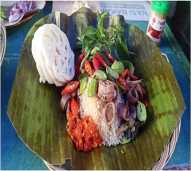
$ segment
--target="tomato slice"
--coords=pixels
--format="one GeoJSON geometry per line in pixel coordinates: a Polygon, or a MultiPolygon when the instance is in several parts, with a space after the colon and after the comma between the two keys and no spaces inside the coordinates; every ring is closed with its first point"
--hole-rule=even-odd
{"type": "Polygon", "coordinates": [[[126,69],[122,71],[124,72],[121,73],[121,77],[124,78],[125,78],[129,75],[129,71],[130,70],[126,69]]]}
{"type": "Polygon", "coordinates": [[[64,88],[61,93],[61,95],[68,94],[72,94],[76,89],[77,91],[77,89],[79,86],[79,81],[72,81],[68,83],[64,88]]]}

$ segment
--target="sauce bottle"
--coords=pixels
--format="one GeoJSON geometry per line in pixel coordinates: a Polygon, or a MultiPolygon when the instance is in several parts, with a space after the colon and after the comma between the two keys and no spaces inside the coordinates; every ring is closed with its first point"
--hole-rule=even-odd
{"type": "Polygon", "coordinates": [[[149,21],[149,23],[147,29],[147,33],[146,33],[154,42],[159,43],[161,38],[161,35],[164,29],[166,22],[166,18],[168,14],[170,6],[168,1],[161,1],[157,0],[159,1],[152,1],[151,4],[151,15],[149,21]]]}

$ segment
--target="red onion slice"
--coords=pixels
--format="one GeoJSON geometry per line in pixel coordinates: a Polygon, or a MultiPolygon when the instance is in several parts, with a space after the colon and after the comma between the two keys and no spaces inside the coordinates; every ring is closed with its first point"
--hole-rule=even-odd
{"type": "Polygon", "coordinates": [[[134,88],[130,88],[129,92],[128,90],[128,96],[127,94],[128,100],[128,102],[133,103],[131,104],[135,104],[139,99],[139,96],[137,90],[134,88]]]}
{"type": "Polygon", "coordinates": [[[126,79],[126,82],[129,84],[138,84],[142,82],[141,78],[140,80],[136,80],[134,81],[126,79]]]}
{"type": "Polygon", "coordinates": [[[136,111],[137,109],[134,105],[130,105],[129,108],[129,116],[134,119],[136,118],[137,112],[136,111]]]}
{"type": "Polygon", "coordinates": [[[136,87],[135,87],[139,95],[140,95],[140,99],[143,99],[143,94],[144,96],[143,90],[140,84],[137,84],[136,87]]]}
{"type": "Polygon", "coordinates": [[[124,120],[127,121],[128,119],[129,111],[128,113],[129,109],[128,111],[128,106],[123,103],[119,103],[117,107],[118,116],[124,120]]]}

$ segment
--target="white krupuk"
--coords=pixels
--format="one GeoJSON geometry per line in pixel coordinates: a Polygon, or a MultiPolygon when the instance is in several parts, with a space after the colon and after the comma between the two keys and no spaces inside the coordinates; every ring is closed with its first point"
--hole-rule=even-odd
{"type": "Polygon", "coordinates": [[[33,57],[35,61],[38,72],[40,76],[39,81],[43,83],[47,82],[50,84],[54,84],[57,86],[61,86],[68,81],[69,81],[73,78],[75,73],[74,64],[74,54],[70,46],[69,42],[65,33],[60,30],[60,28],[53,24],[46,24],[38,28],[34,35],[34,37],[32,41],[32,49],[31,47],[33,57]]]}

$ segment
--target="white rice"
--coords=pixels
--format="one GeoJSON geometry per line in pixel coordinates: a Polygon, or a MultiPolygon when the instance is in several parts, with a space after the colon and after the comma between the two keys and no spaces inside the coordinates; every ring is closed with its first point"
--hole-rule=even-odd
{"type": "Polygon", "coordinates": [[[103,144],[107,146],[116,145],[120,143],[123,135],[118,136],[116,133],[119,127],[119,120],[116,113],[114,120],[111,125],[108,125],[107,121],[104,115],[103,116],[100,110],[101,106],[104,106],[103,102],[98,98],[96,96],[92,97],[88,97],[87,92],[87,90],[85,90],[83,94],[80,97],[79,95],[80,101],[80,111],[81,117],[87,116],[91,116],[94,121],[97,125],[101,136],[103,140],[103,144]]]}
{"type": "Polygon", "coordinates": [[[80,114],[82,118],[85,116],[91,116],[95,123],[97,123],[99,119],[100,115],[99,109],[98,106],[97,97],[93,96],[94,97],[88,97],[87,92],[88,91],[84,91],[84,92],[80,97],[79,95],[80,101],[80,114]]]}
{"type": "Polygon", "coordinates": [[[115,114],[115,118],[111,125],[108,125],[105,117],[100,118],[100,119],[98,123],[99,130],[101,135],[103,138],[103,144],[107,146],[116,145],[120,143],[121,141],[122,135],[118,136],[116,133],[118,128],[119,128],[119,121],[116,115],[115,114]]]}

